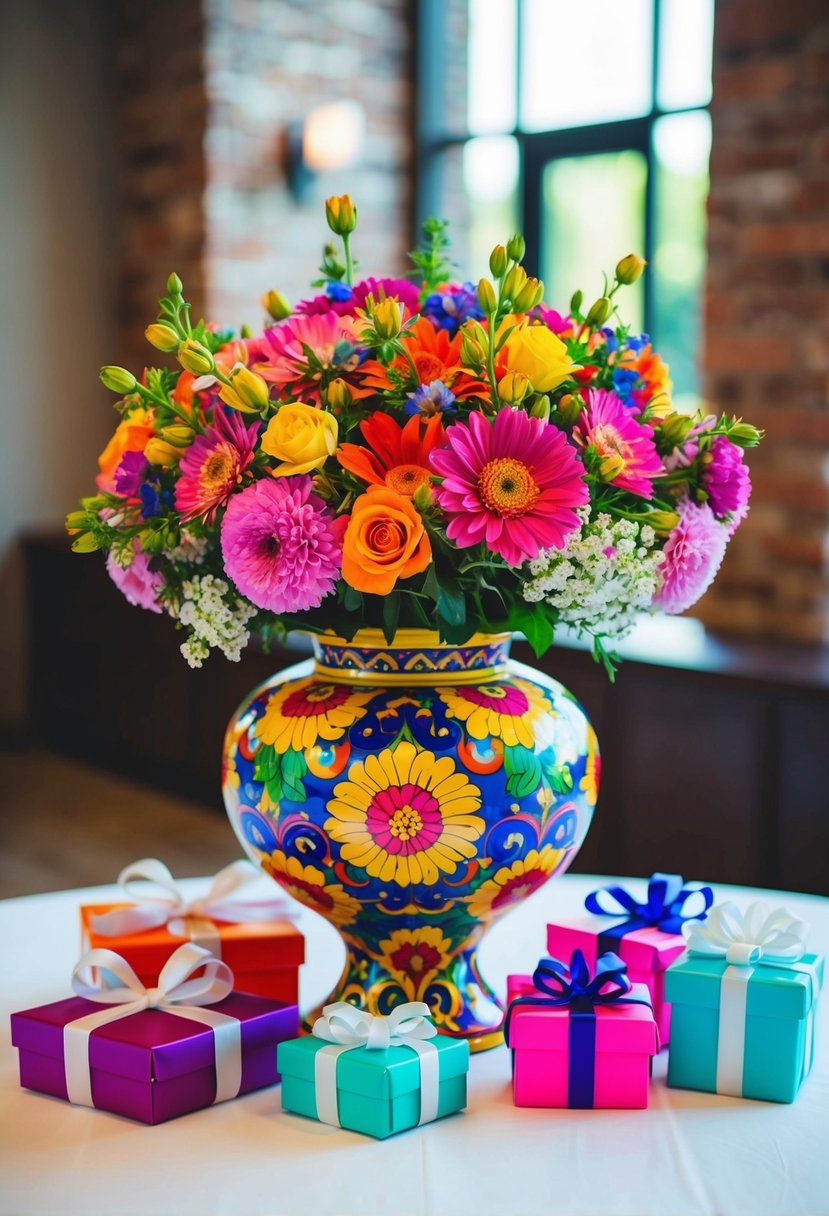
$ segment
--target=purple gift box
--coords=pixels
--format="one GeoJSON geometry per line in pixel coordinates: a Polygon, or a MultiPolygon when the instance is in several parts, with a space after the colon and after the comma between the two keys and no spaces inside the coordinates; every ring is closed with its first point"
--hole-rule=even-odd
{"type": "MultiPolygon", "coordinates": [[[[146,1009],[94,1029],[89,1040],[89,1059],[94,1107],[152,1125],[213,1104],[216,1096],[215,1047],[213,1030],[201,1023],[157,1009],[146,1009]]],[[[67,1100],[63,1039],[64,1025],[108,1007],[81,997],[73,997],[11,1015],[12,1044],[19,1049],[20,1086],[67,1100]]],[[[276,1046],[298,1035],[298,1006],[276,1002],[262,997],[235,992],[209,1009],[240,1021],[243,1070],[239,1095],[277,1083],[276,1046]]]]}

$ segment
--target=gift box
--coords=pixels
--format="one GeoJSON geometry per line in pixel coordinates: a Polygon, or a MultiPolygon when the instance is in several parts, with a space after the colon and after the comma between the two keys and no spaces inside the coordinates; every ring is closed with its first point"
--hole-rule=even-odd
{"type": "Polygon", "coordinates": [[[557,960],[542,960],[534,975],[508,976],[508,1013],[505,1035],[513,1054],[513,1098],[516,1106],[587,1109],[647,1107],[652,1058],[660,1045],[647,987],[627,981],[624,965],[616,955],[606,954],[598,961],[592,981],[584,956],[575,951],[569,968],[557,960]]]}
{"type": "Polygon", "coordinates": [[[282,1076],[282,1109],[381,1139],[462,1110],[467,1102],[468,1042],[438,1034],[428,1021],[429,1007],[413,1001],[394,1010],[389,1018],[374,1017],[342,1002],[326,1007],[314,1028],[314,1035],[279,1044],[277,1065],[282,1076]],[[413,1023],[415,1031],[426,1028],[427,1037],[419,1038],[407,1033],[413,1023]]]}
{"type": "MultiPolygon", "coordinates": [[[[78,995],[11,1015],[12,1044],[18,1049],[21,1087],[123,1116],[151,1125],[278,1082],[276,1047],[281,1041],[295,1036],[298,1030],[298,1006],[229,991],[232,978],[218,989],[221,998],[205,1006],[185,1004],[194,995],[187,991],[174,1008],[151,1007],[152,992],[140,997],[141,985],[133,973],[132,1000],[117,1006],[78,995]]],[[[209,961],[208,953],[190,944],[180,948],[196,961],[189,974],[209,961]]],[[[101,956],[111,952],[95,951],[92,965],[101,969],[119,966],[101,956]]]]}
{"type": "Polygon", "coordinates": [[[590,967],[595,967],[598,957],[608,951],[615,953],[625,962],[630,982],[646,985],[652,1002],[661,1045],[666,1046],[670,1037],[670,1005],[665,999],[664,974],[669,965],[683,953],[686,947],[681,927],[686,920],[703,918],[713,902],[713,892],[708,886],[684,886],[681,876],[656,873],[649,879],[647,900],[640,904],[622,887],[607,887],[591,893],[585,901],[586,909],[595,915],[547,925],[547,949],[554,958],[569,958],[576,948],[583,952],[590,967]],[[691,917],[684,912],[687,906],[695,907],[691,917]]]}
{"type": "Polygon", "coordinates": [[[242,901],[232,897],[240,888],[262,876],[249,862],[235,862],[216,875],[205,898],[187,902],[166,866],[155,859],[146,859],[124,869],[117,880],[127,893],[134,894],[141,902],[120,902],[101,905],[85,905],[80,908],[82,949],[111,948],[127,960],[144,984],[148,986],[183,940],[194,940],[231,966],[237,990],[294,1005],[298,1000],[298,968],[304,961],[304,936],[284,915],[286,901],[276,898],[264,901],[242,901]],[[147,897],[143,888],[149,883],[170,893],[167,898],[147,897]]]}
{"type": "Polygon", "coordinates": [[[688,927],[688,951],[666,972],[666,993],[673,1006],[672,1036],[668,1065],[668,1086],[768,1101],[793,1102],[813,1063],[815,1010],[823,979],[824,957],[805,952],[805,927],[782,908],[770,913],[766,905],[754,904],[743,914],[731,903],[713,909],[705,925],[688,927]]]}

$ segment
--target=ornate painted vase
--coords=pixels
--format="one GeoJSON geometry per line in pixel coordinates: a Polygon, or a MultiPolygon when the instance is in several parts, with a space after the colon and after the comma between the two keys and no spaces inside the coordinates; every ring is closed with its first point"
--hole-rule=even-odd
{"type": "Polygon", "coordinates": [[[490,923],[567,866],[584,840],[596,802],[600,762],[595,734],[581,706],[558,682],[508,658],[510,636],[478,635],[462,646],[443,645],[426,630],[402,630],[389,647],[379,631],[364,630],[350,643],[326,636],[314,639],[315,657],[273,677],[247,697],[229,724],[224,746],[223,791],[229,818],[246,852],[291,894],[334,924],[347,944],[346,967],[332,996],[383,1015],[401,1001],[427,1001],[440,1030],[469,1039],[473,1051],[500,1044],[503,1013],[477,966],[477,946],[490,923]]]}

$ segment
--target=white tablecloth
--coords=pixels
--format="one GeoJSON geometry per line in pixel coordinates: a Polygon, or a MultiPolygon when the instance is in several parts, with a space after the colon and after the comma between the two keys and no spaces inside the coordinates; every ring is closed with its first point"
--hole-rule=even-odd
{"type": "MultiPolygon", "coordinates": [[[[78,948],[77,904],[105,901],[116,894],[111,887],[0,901],[0,1094],[0,1211],[3,1216],[272,1216],[451,1216],[540,1216],[733,1216],[829,1216],[829,1051],[819,1048],[815,1068],[792,1107],[667,1089],[665,1052],[656,1061],[649,1111],[558,1111],[515,1109],[511,1103],[509,1054],[504,1047],[471,1057],[468,1112],[381,1142],[280,1112],[276,1087],[153,1128],[17,1089],[17,1061],[9,1039],[8,1013],[69,995],[69,976],[78,948]]],[[[579,912],[586,892],[610,880],[570,876],[551,882],[494,928],[482,951],[482,967],[501,993],[508,971],[530,970],[544,950],[546,920],[579,912]]],[[[302,1005],[309,1008],[326,996],[341,966],[342,947],[334,930],[312,913],[302,912],[309,961],[302,973],[302,1005]]],[[[772,897],[812,924],[810,948],[829,954],[829,900],[788,894],[772,897]]],[[[744,905],[760,893],[720,886],[716,893],[744,905]]],[[[818,1018],[825,1033],[829,1000],[824,1000],[818,1018]]],[[[643,894],[645,884],[620,880],[643,894]]]]}

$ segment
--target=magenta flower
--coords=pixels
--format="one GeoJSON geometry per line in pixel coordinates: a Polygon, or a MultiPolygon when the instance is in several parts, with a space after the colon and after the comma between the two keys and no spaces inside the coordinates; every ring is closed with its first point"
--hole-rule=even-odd
{"type": "Polygon", "coordinates": [[[180,475],[175,487],[175,504],[183,523],[200,517],[211,523],[219,507],[225,505],[241,479],[241,475],[252,461],[260,427],[259,422],[247,427],[241,414],[235,410],[227,412],[218,405],[213,416],[213,424],[197,437],[182,457],[179,464],[180,475]]]}
{"type": "Polygon", "coordinates": [[[543,549],[563,547],[567,536],[581,524],[575,509],[588,503],[589,495],[578,456],[561,431],[519,410],[503,408],[491,424],[480,411],[471,413],[466,423],[457,423],[447,429],[447,447],[432,451],[429,464],[444,479],[436,491],[439,504],[450,517],[446,535],[462,549],[483,542],[513,567],[537,556],[543,549]]]}
{"type": "Polygon", "coordinates": [[[539,320],[556,335],[562,335],[569,334],[572,330],[572,319],[568,316],[564,316],[554,309],[541,304],[534,309],[531,315],[539,320]]]}
{"type": "Polygon", "coordinates": [[[364,308],[369,295],[373,295],[376,301],[383,295],[388,298],[397,298],[406,308],[409,314],[417,312],[419,307],[419,291],[416,285],[406,279],[398,279],[370,277],[359,282],[350,290],[344,284],[336,284],[335,295],[322,294],[297,304],[296,313],[307,315],[316,315],[332,311],[341,316],[353,316],[358,308],[364,308]]]}
{"type": "Polygon", "coordinates": [[[248,347],[253,369],[267,381],[283,388],[291,383],[295,389],[312,387],[316,393],[316,385],[320,377],[319,368],[347,370],[357,362],[357,334],[354,320],[347,316],[340,316],[330,308],[324,313],[294,316],[268,329],[261,338],[249,341],[248,347]],[[313,354],[314,366],[309,365],[308,350],[313,354]]]}
{"type": "Polygon", "coordinates": [[[585,447],[592,446],[600,459],[600,468],[606,480],[619,488],[650,500],[653,494],[651,479],[663,473],[663,465],[656,449],[651,428],[637,421],[614,393],[603,390],[590,390],[587,395],[588,407],[579,417],[573,434],[585,447]]]}
{"type": "Polygon", "coordinates": [[[112,580],[130,604],[159,614],[164,610],[157,597],[165,585],[165,581],[161,573],[150,569],[150,558],[140,547],[137,537],[133,542],[133,560],[127,568],[117,562],[112,551],[107,554],[106,569],[112,580]]]}
{"type": "Polygon", "coordinates": [[[226,572],[242,594],[258,607],[278,613],[302,611],[314,608],[333,590],[340,571],[342,556],[342,536],[348,519],[334,519],[323,500],[314,491],[310,476],[303,475],[274,480],[259,480],[232,497],[221,524],[221,544],[226,572]]]}
{"type": "Polygon", "coordinates": [[[708,504],[697,505],[686,499],[678,505],[679,522],[669,535],[664,548],[664,560],[659,569],[662,585],[653,602],[669,614],[682,613],[698,601],[711,584],[722,562],[729,538],[728,527],[718,521],[708,504]]]}
{"type": "Polygon", "coordinates": [[[709,452],[703,456],[701,480],[714,514],[720,518],[728,517],[730,536],[746,516],[751,492],[751,482],[748,469],[744,462],[743,451],[724,436],[715,436],[709,452]]]}

